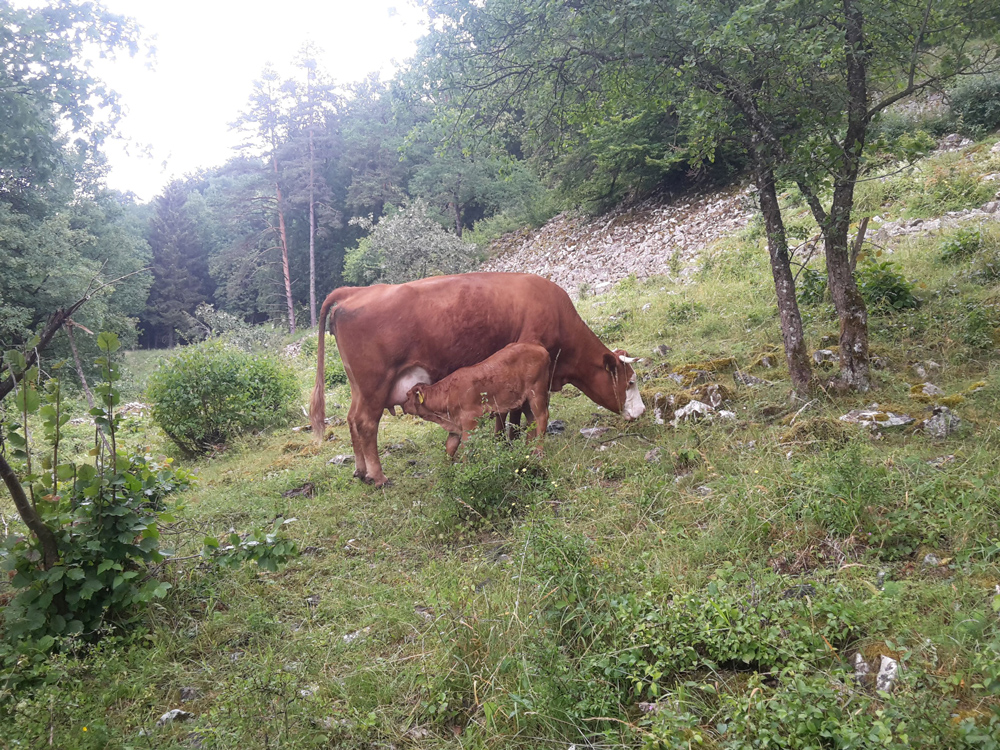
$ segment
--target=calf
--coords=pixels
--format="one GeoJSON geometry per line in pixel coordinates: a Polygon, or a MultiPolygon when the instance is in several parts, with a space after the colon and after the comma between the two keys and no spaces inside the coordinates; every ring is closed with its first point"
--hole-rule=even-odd
{"type": "Polygon", "coordinates": [[[479,418],[488,413],[501,414],[527,406],[530,411],[529,420],[535,422],[533,437],[539,439],[544,435],[548,421],[548,400],[551,362],[548,352],[544,347],[535,344],[513,343],[476,365],[459,369],[433,385],[417,384],[408,390],[403,407],[404,412],[439,424],[450,433],[445,445],[448,455],[453,457],[461,443],[476,426],[479,418]]]}

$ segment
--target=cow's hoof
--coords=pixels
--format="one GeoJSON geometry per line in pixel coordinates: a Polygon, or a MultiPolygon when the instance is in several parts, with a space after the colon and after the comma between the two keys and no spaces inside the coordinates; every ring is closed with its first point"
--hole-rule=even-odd
{"type": "Polygon", "coordinates": [[[373,478],[366,476],[361,476],[363,477],[359,477],[363,483],[370,485],[371,485],[375,484],[375,480],[373,478]]]}
{"type": "Polygon", "coordinates": [[[389,488],[393,486],[392,480],[388,478],[384,478],[381,482],[375,482],[376,488],[389,488]]]}
{"type": "Polygon", "coordinates": [[[353,472],[353,476],[364,481],[367,477],[365,471],[357,469],[353,472]]]}

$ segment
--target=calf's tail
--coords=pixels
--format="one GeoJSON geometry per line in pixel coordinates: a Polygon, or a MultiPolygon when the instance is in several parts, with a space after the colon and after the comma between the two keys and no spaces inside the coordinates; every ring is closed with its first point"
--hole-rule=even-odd
{"type": "Polygon", "coordinates": [[[325,417],[325,341],[327,330],[327,321],[331,308],[346,298],[349,289],[341,289],[330,293],[325,300],[321,308],[318,327],[317,368],[315,384],[311,400],[310,413],[312,432],[318,442],[322,442],[324,437],[325,417]]]}

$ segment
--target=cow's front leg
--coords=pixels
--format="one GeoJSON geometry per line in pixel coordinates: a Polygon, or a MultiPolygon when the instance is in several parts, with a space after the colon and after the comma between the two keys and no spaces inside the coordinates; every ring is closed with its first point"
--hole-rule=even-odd
{"type": "Polygon", "coordinates": [[[453,459],[461,443],[462,439],[461,435],[458,433],[450,433],[445,445],[447,454],[451,458],[453,459]]]}

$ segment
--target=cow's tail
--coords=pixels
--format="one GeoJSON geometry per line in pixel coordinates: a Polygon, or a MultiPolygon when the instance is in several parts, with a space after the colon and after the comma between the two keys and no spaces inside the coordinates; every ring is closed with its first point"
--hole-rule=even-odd
{"type": "MultiPolygon", "coordinates": [[[[318,330],[317,365],[316,379],[311,401],[310,412],[312,431],[318,442],[323,442],[325,426],[325,341],[327,330],[327,321],[331,308],[345,299],[353,288],[343,288],[330,293],[325,300],[321,308],[318,330]]],[[[331,320],[331,329],[333,324],[331,320]]]]}

